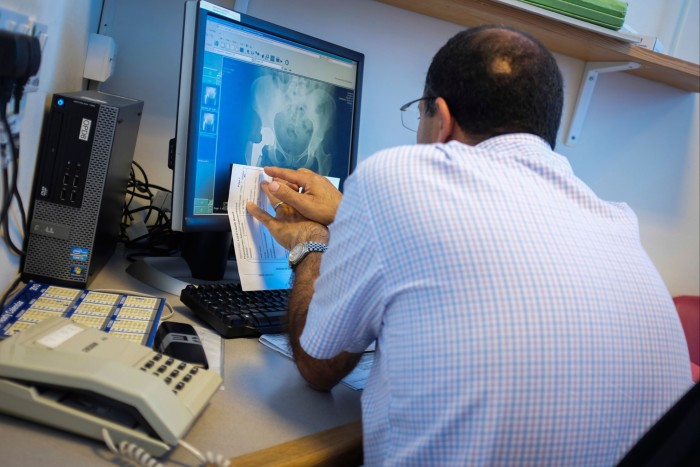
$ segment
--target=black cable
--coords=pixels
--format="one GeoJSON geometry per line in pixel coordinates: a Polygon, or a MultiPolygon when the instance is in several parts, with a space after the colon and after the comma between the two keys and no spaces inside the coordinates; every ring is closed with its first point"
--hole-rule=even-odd
{"type": "MultiPolygon", "coordinates": [[[[0,154],[0,158],[2,166],[2,210],[0,213],[0,225],[4,224],[5,217],[6,211],[5,205],[10,196],[8,171],[9,159],[11,156],[7,154],[7,145],[3,144],[2,148],[2,152],[0,154]]],[[[4,134],[4,126],[2,131],[4,134]]]]}
{"type": "MultiPolygon", "coordinates": [[[[28,225],[27,220],[27,215],[18,188],[18,184],[15,184],[14,191],[15,198],[18,210],[19,210],[22,231],[21,234],[23,238],[26,234],[28,225]]],[[[18,162],[17,160],[17,173],[18,171],[18,162]]]]}
{"type": "MultiPolygon", "coordinates": [[[[14,80],[9,78],[0,78],[0,119],[7,138],[7,142],[10,146],[13,159],[15,155],[15,147],[10,126],[7,118],[6,109],[12,94],[14,80]]],[[[8,212],[11,201],[10,195],[13,193],[14,189],[11,190],[7,184],[3,184],[3,202],[0,211],[0,224],[4,224],[5,218],[8,212]]],[[[2,170],[5,175],[9,164],[9,163],[3,151],[2,158],[2,170]]]]}
{"type": "Polygon", "coordinates": [[[8,287],[0,299],[0,313],[4,310],[6,302],[8,298],[15,289],[20,282],[21,281],[21,277],[22,276],[18,275],[17,276],[10,286],[8,287]]]}
{"type": "Polygon", "coordinates": [[[26,237],[27,227],[27,218],[18,187],[19,159],[19,149],[15,142],[13,133],[7,117],[7,107],[11,98],[14,98],[14,114],[19,115],[24,90],[28,80],[38,72],[41,61],[41,47],[37,37],[5,31],[0,31],[0,38],[2,42],[2,62],[0,62],[0,118],[10,149],[9,157],[6,148],[2,148],[2,188],[3,200],[0,209],[0,226],[3,230],[3,239],[8,248],[17,255],[24,256],[25,252],[14,244],[10,231],[10,210],[14,201],[19,211],[20,219],[17,229],[21,238],[26,237]],[[12,171],[8,172],[11,163],[12,171]]]}
{"type": "Polygon", "coordinates": [[[140,257],[151,256],[171,256],[177,253],[179,249],[181,234],[172,230],[168,211],[152,204],[156,196],[154,189],[170,194],[170,190],[159,186],[150,184],[148,175],[141,165],[133,161],[128,182],[120,228],[119,240],[126,248],[134,251],[125,255],[129,261],[133,261],[140,257]],[[142,214],[144,217],[138,216],[139,222],[143,222],[147,232],[135,238],[129,238],[128,230],[137,218],[136,214],[142,214]],[[138,199],[148,203],[132,208],[132,204],[138,199]]]}
{"type": "Polygon", "coordinates": [[[25,87],[28,81],[30,76],[27,75],[16,81],[13,89],[14,107],[13,113],[17,116],[20,112],[20,107],[22,96],[23,96],[25,87]]]}
{"type": "Polygon", "coordinates": [[[148,190],[155,189],[159,191],[168,192],[166,193],[171,193],[171,190],[158,185],[153,184],[149,182],[147,175],[145,171],[142,166],[135,161],[131,163],[138,168],[141,173],[144,180],[145,181],[141,182],[145,188],[146,186],[148,190]]]}
{"type": "MultiPolygon", "coordinates": [[[[3,167],[2,175],[4,188],[3,192],[5,199],[15,200],[20,214],[20,220],[19,231],[20,237],[24,237],[26,230],[26,213],[17,187],[18,161],[15,157],[13,164],[13,175],[14,183],[12,191],[10,192],[8,187],[9,183],[7,172],[7,168],[3,167]]],[[[3,231],[3,236],[6,244],[19,256],[24,256],[26,253],[16,246],[9,235],[10,230],[9,221],[9,211],[4,218],[2,223],[3,231]]],[[[6,152],[6,147],[2,149],[6,152]]]]}
{"type": "Polygon", "coordinates": [[[148,184],[148,178],[146,173],[142,166],[137,162],[133,160],[132,165],[139,169],[140,172],[144,180],[144,182],[147,186],[148,184]]]}
{"type": "Polygon", "coordinates": [[[20,235],[24,235],[26,231],[26,216],[17,185],[18,178],[19,150],[14,143],[14,140],[6,113],[6,103],[3,105],[0,101],[0,118],[11,150],[12,166],[11,181],[8,176],[8,164],[3,164],[2,171],[4,200],[0,217],[0,223],[3,229],[3,237],[6,244],[14,253],[20,256],[26,255],[23,250],[15,245],[10,236],[9,221],[9,211],[13,200],[16,200],[20,212],[21,218],[20,235]]]}
{"type": "MultiPolygon", "coordinates": [[[[7,246],[16,254],[20,256],[24,256],[24,252],[16,246],[10,236],[9,215],[4,217],[2,224],[3,232],[3,238],[7,246]]],[[[8,179],[7,171],[4,167],[2,173],[3,182],[3,186],[7,187],[9,182],[8,179]]],[[[4,197],[10,197],[14,195],[12,193],[8,193],[8,189],[4,189],[4,197]]]]}

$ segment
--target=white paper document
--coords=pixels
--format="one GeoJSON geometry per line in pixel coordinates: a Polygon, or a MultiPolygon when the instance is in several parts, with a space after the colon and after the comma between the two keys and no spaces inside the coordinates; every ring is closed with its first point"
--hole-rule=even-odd
{"type": "MultiPolygon", "coordinates": [[[[261,182],[271,180],[260,167],[233,164],[232,168],[228,204],[228,211],[241,286],[243,291],[289,289],[292,272],[288,265],[288,250],[280,246],[264,225],[247,213],[246,206],[247,201],[255,203],[274,217],[275,212],[261,187],[261,182]]],[[[340,179],[335,177],[325,177],[338,189],[340,179]]]]}
{"type": "MultiPolygon", "coordinates": [[[[360,390],[364,388],[372,366],[374,361],[374,354],[375,346],[373,342],[363,354],[358,364],[346,377],[341,380],[341,383],[354,390],[360,390]]],[[[282,354],[289,358],[292,358],[292,353],[287,334],[264,334],[258,339],[261,343],[282,354]]]]}
{"type": "Polygon", "coordinates": [[[223,340],[220,335],[209,328],[198,326],[194,326],[195,329],[204,349],[207,359],[209,368],[208,369],[217,373],[223,377],[223,340]]]}
{"type": "Polygon", "coordinates": [[[291,271],[288,265],[288,251],[277,243],[264,225],[247,213],[246,206],[247,201],[255,203],[262,209],[274,216],[274,211],[261,187],[261,182],[270,179],[260,167],[233,164],[232,169],[228,203],[228,211],[241,286],[243,291],[285,289],[290,287],[291,271]]]}

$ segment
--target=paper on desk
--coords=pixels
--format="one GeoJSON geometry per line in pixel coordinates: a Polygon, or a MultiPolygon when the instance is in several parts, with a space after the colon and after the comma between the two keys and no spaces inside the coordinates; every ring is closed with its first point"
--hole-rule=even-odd
{"type": "MultiPolygon", "coordinates": [[[[373,342],[363,354],[358,363],[351,373],[341,380],[341,383],[354,390],[359,390],[364,389],[370,371],[374,360],[374,355],[375,345],[373,342]]],[[[263,344],[287,357],[292,358],[292,353],[287,334],[264,334],[258,340],[263,344]]]]}
{"type": "Polygon", "coordinates": [[[262,209],[274,216],[274,210],[260,186],[262,181],[271,179],[264,173],[262,168],[237,164],[233,164],[232,169],[228,203],[228,210],[241,286],[243,291],[285,289],[290,287],[291,271],[288,265],[288,251],[279,245],[263,225],[247,213],[246,206],[247,201],[255,203],[262,209]]]}
{"type": "Polygon", "coordinates": [[[219,374],[223,379],[223,341],[220,335],[210,329],[200,326],[195,325],[194,327],[204,349],[210,371],[213,371],[219,374]]]}

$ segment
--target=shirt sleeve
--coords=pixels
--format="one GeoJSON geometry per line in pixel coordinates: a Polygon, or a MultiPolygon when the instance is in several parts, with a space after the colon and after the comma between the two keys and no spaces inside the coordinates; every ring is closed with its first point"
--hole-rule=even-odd
{"type": "Polygon", "coordinates": [[[379,254],[381,246],[377,239],[376,228],[372,220],[370,205],[366,200],[367,186],[363,182],[361,166],[346,180],[344,195],[334,222],[330,227],[329,249],[323,254],[319,276],[315,284],[315,292],[309,307],[306,324],[301,337],[301,344],[305,351],[315,358],[330,358],[344,351],[361,353],[377,338],[384,308],[382,262],[379,254]]]}

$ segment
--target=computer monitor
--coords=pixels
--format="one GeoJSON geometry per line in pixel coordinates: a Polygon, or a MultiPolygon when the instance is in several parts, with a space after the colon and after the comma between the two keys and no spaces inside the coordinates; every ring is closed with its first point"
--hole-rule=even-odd
{"type": "Polygon", "coordinates": [[[184,232],[183,253],[195,278],[219,279],[226,266],[231,228],[227,210],[231,164],[308,168],[320,174],[340,179],[340,188],[356,162],[359,113],[364,56],[360,53],[205,1],[186,2],[183,35],[176,131],[170,163],[173,170],[172,229],[184,232]]]}

